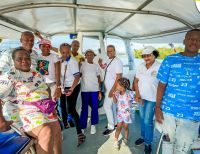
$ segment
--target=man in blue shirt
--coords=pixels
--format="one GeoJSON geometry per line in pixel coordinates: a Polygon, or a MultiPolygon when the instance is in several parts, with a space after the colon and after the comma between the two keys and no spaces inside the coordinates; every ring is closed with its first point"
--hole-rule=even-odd
{"type": "Polygon", "coordinates": [[[188,153],[190,149],[192,144],[198,137],[198,130],[200,122],[200,53],[197,52],[200,48],[200,29],[194,29],[187,32],[185,36],[184,42],[185,46],[185,51],[181,53],[174,54],[167,57],[166,58],[161,65],[157,77],[159,81],[157,93],[157,97],[155,111],[156,121],[162,124],[163,131],[165,135],[165,140],[163,141],[162,152],[164,154],[171,154],[175,153],[180,154],[184,154],[188,153]]]}

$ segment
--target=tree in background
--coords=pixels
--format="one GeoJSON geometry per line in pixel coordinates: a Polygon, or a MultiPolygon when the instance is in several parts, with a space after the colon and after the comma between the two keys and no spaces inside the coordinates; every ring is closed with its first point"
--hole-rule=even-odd
{"type": "MultiPolygon", "coordinates": [[[[159,52],[160,56],[157,58],[161,59],[164,59],[166,56],[176,53],[173,48],[168,48],[165,47],[161,48],[157,48],[157,49],[159,52]]],[[[134,50],[133,53],[135,57],[136,58],[137,58],[141,59],[142,57],[141,58],[142,49],[138,50],[134,50]]],[[[184,48],[180,47],[176,47],[176,51],[179,52],[183,52],[184,50],[184,48]]]]}

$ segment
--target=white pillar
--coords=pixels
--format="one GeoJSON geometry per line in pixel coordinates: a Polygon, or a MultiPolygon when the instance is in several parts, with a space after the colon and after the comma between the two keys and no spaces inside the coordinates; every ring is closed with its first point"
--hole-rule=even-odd
{"type": "Polygon", "coordinates": [[[80,47],[78,52],[82,53],[83,49],[83,37],[86,36],[97,36],[99,39],[101,51],[102,54],[106,56],[105,45],[103,37],[103,34],[100,32],[79,32],[77,38],[77,39],[80,43],[80,47]]]}
{"type": "Polygon", "coordinates": [[[131,48],[131,40],[129,39],[123,39],[123,40],[125,44],[126,52],[128,56],[128,60],[129,70],[134,70],[135,69],[134,58],[133,52],[131,48]]]}
{"type": "Polygon", "coordinates": [[[80,45],[78,52],[81,53],[82,53],[82,52],[83,44],[82,46],[83,42],[82,44],[83,40],[83,33],[82,32],[78,32],[77,39],[79,41],[80,45]]]}

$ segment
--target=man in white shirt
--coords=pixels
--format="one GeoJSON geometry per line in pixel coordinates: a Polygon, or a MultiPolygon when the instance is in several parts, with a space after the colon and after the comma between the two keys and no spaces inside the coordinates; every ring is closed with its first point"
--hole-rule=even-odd
{"type": "MultiPolygon", "coordinates": [[[[32,67],[31,65],[32,70],[33,69],[36,69],[37,62],[38,56],[35,50],[32,49],[34,45],[34,37],[33,33],[29,31],[26,31],[21,34],[21,36],[20,41],[23,48],[30,52],[31,60],[32,67]]],[[[0,74],[2,74],[4,72],[9,71],[9,70],[14,64],[11,56],[12,54],[13,49],[9,49],[7,50],[1,54],[0,61],[0,74]]]]}
{"type": "Polygon", "coordinates": [[[116,123],[116,105],[113,101],[112,96],[113,98],[113,92],[115,91],[117,80],[122,77],[123,69],[123,64],[120,59],[116,57],[116,53],[115,48],[113,45],[108,45],[107,48],[107,54],[108,58],[105,64],[102,64],[102,62],[100,59],[99,64],[105,71],[105,75],[104,80],[106,91],[104,103],[104,107],[106,114],[108,122],[107,129],[102,134],[106,136],[112,133],[115,128],[116,123]]]}

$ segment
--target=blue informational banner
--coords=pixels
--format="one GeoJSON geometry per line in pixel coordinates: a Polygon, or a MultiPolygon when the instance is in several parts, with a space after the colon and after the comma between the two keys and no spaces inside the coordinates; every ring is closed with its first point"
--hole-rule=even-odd
{"type": "Polygon", "coordinates": [[[77,38],[77,34],[75,33],[71,34],[73,33],[70,34],[70,39],[76,39],[77,38]]]}

